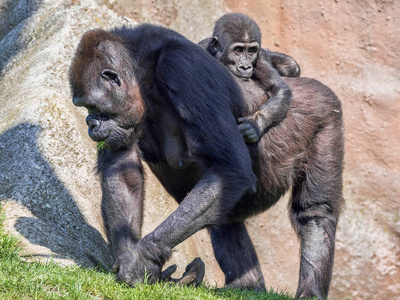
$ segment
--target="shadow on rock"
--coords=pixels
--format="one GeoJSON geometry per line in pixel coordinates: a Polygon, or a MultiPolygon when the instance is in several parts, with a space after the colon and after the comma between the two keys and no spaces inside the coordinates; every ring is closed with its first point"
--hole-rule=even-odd
{"type": "Polygon", "coordinates": [[[51,167],[40,152],[37,145],[38,134],[41,128],[35,125],[24,123],[7,130],[0,137],[0,200],[7,199],[17,201],[31,211],[34,217],[19,217],[15,224],[15,229],[33,244],[43,246],[50,249],[61,258],[70,259],[81,265],[88,267],[99,266],[109,271],[112,260],[110,250],[100,233],[93,227],[87,224],[73,198],[55,175],[51,167]]]}

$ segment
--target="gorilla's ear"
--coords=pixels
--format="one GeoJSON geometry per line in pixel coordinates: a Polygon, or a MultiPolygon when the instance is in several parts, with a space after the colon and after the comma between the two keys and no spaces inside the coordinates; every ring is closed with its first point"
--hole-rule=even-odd
{"type": "Polygon", "coordinates": [[[215,56],[219,49],[220,44],[219,43],[218,37],[216,36],[214,36],[211,41],[210,43],[210,47],[211,53],[214,57],[215,56]]]}
{"type": "Polygon", "coordinates": [[[106,69],[102,71],[101,76],[105,79],[107,80],[114,85],[121,86],[121,81],[118,73],[114,71],[109,69],[106,69]]]}

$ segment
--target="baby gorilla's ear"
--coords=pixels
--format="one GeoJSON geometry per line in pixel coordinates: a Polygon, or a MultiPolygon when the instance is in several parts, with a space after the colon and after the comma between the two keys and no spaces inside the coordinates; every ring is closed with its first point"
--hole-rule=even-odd
{"type": "Polygon", "coordinates": [[[220,47],[219,41],[217,36],[214,36],[211,41],[210,44],[210,49],[212,53],[211,53],[214,57],[218,51],[220,47]]]}

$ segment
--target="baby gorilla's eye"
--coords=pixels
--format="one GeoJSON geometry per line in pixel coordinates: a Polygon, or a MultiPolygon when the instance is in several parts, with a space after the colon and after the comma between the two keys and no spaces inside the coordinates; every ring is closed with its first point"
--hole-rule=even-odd
{"type": "Polygon", "coordinates": [[[251,47],[248,51],[249,55],[253,55],[257,52],[257,48],[255,47],[251,47]]]}
{"type": "Polygon", "coordinates": [[[235,54],[239,55],[243,53],[243,47],[235,47],[234,50],[235,54]]]}

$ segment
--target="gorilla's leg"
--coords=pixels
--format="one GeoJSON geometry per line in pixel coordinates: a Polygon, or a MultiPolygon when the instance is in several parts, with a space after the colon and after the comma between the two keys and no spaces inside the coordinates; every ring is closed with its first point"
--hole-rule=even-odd
{"type": "Polygon", "coordinates": [[[296,297],[299,298],[318,296],[318,299],[326,299],[329,289],[332,273],[334,257],[335,237],[337,219],[329,212],[329,208],[323,204],[317,204],[308,211],[307,209],[300,212],[298,208],[293,208],[292,215],[298,228],[298,234],[301,240],[301,253],[299,282],[296,297]]]}
{"type": "Polygon", "coordinates": [[[209,229],[213,248],[215,256],[221,268],[225,275],[225,285],[234,288],[244,288],[260,290],[265,290],[265,285],[259,262],[252,242],[248,234],[244,223],[232,223],[229,224],[214,226],[209,229]]]}
{"type": "Polygon", "coordinates": [[[342,150],[334,145],[334,139],[327,139],[323,137],[330,132],[323,132],[316,136],[307,164],[306,170],[303,174],[302,179],[297,181],[293,189],[291,204],[291,217],[292,223],[301,241],[301,255],[299,281],[296,297],[300,298],[318,296],[318,299],[327,299],[332,273],[334,259],[335,235],[341,205],[343,204],[341,170],[342,150]]]}

